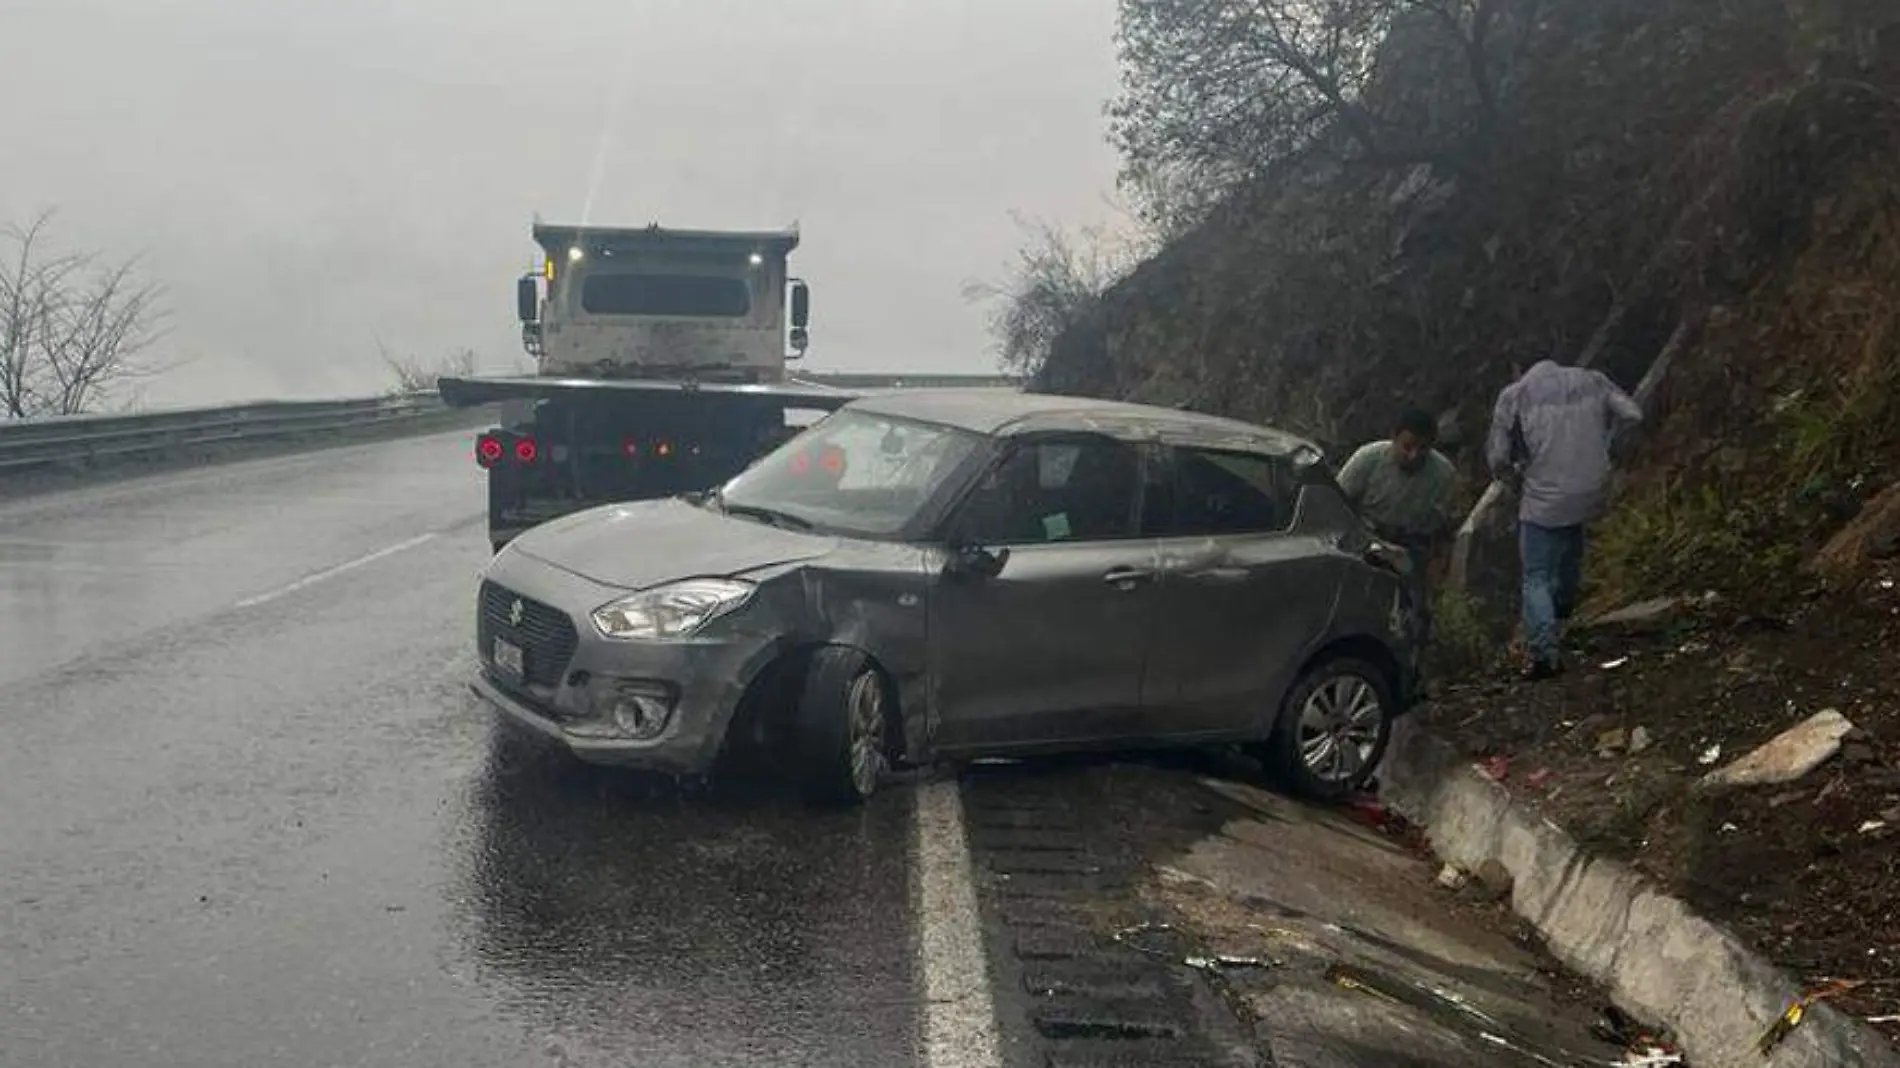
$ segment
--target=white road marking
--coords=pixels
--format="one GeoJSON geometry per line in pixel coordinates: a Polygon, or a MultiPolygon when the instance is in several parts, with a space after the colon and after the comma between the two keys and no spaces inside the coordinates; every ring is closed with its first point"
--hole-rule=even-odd
{"type": "Polygon", "coordinates": [[[921,960],[925,1000],[923,1064],[928,1068],[997,1068],[1001,1063],[995,1016],[958,787],[954,780],[922,783],[916,794],[915,820],[919,891],[916,911],[921,929],[921,960]]]}
{"type": "Polygon", "coordinates": [[[241,600],[236,603],[237,608],[249,608],[264,604],[313,585],[423,544],[435,538],[437,534],[432,532],[402,541],[333,567],[314,573],[287,585],[263,594],[241,600]]]}

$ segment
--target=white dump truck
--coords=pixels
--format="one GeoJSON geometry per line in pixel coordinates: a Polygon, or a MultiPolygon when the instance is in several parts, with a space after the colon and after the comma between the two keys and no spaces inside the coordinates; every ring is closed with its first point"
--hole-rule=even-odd
{"type": "Polygon", "coordinates": [[[857,392],[791,381],[786,368],[809,348],[809,287],[789,274],[788,259],[800,240],[796,229],[762,232],[535,225],[532,235],[540,248],[539,267],[517,280],[517,307],[524,347],[538,361],[535,375],[505,378],[442,378],[437,389],[448,404],[459,407],[501,402],[504,419],[476,437],[475,461],[488,472],[490,542],[497,551],[523,529],[601,503],[669,496],[719,484],[784,439],[792,426],[855,399],[857,392]]]}

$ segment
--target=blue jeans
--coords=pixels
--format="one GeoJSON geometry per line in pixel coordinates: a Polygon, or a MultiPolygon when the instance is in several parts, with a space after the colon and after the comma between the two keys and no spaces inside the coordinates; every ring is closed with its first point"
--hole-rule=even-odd
{"type": "Polygon", "coordinates": [[[1522,568],[1522,619],[1526,644],[1533,658],[1553,664],[1560,658],[1559,623],[1574,611],[1579,590],[1581,566],[1584,549],[1584,529],[1581,525],[1551,528],[1520,521],[1519,539],[1522,568]]]}

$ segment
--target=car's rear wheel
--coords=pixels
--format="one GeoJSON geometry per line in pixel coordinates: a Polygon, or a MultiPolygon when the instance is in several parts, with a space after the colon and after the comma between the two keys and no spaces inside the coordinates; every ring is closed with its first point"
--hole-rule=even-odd
{"type": "Polygon", "coordinates": [[[861,804],[875,792],[889,767],[890,716],[885,681],[868,657],[854,650],[831,646],[813,653],[808,663],[797,709],[801,771],[806,795],[817,803],[846,805],[861,804]]]}
{"type": "Polygon", "coordinates": [[[1272,738],[1255,752],[1272,774],[1297,793],[1320,801],[1336,801],[1364,786],[1382,758],[1389,740],[1395,704],[1389,679],[1378,666],[1358,658],[1342,656],[1328,659],[1309,669],[1287,695],[1272,738]]]}

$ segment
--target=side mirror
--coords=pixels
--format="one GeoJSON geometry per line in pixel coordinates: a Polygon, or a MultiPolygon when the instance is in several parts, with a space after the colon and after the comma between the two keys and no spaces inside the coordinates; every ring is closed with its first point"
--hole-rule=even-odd
{"type": "Polygon", "coordinates": [[[524,275],[517,281],[517,308],[519,321],[525,324],[534,322],[538,319],[539,303],[539,291],[536,278],[532,275],[524,275]]]}
{"type": "Polygon", "coordinates": [[[790,304],[790,321],[793,328],[795,337],[809,326],[810,308],[810,296],[808,284],[801,280],[794,280],[791,285],[790,304]]]}
{"type": "Polygon", "coordinates": [[[967,576],[980,579],[992,579],[1001,573],[1008,561],[1011,552],[1005,547],[993,552],[977,545],[960,545],[952,548],[944,569],[946,576],[967,576]]]}

